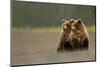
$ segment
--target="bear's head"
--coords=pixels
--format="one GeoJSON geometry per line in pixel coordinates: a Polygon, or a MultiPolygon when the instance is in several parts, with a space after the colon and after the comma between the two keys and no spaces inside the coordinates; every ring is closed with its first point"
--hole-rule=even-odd
{"type": "Polygon", "coordinates": [[[80,20],[82,19],[77,19],[79,20],[74,20],[74,21],[71,26],[71,29],[73,32],[82,31],[84,30],[84,26],[82,21],[80,20]]]}
{"type": "Polygon", "coordinates": [[[61,21],[63,22],[62,25],[62,29],[65,31],[70,32],[71,30],[71,25],[74,21],[74,19],[72,19],[68,21],[64,19],[61,21]]]}

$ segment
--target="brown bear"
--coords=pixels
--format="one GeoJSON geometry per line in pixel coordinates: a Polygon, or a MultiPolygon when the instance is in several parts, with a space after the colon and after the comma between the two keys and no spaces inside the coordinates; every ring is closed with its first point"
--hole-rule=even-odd
{"type": "Polygon", "coordinates": [[[59,44],[57,50],[58,52],[62,51],[61,52],[65,50],[66,49],[70,49],[71,47],[70,43],[69,42],[70,39],[69,38],[71,30],[71,24],[73,23],[73,19],[72,19],[68,21],[64,19],[61,21],[63,22],[61,27],[60,34],[59,44]]]}
{"type": "Polygon", "coordinates": [[[83,49],[85,49],[83,48],[88,49],[89,41],[89,36],[85,26],[81,20],[82,19],[77,19],[79,20],[74,20],[74,21],[71,26],[71,31],[70,36],[69,40],[70,38],[70,43],[73,49],[76,48],[83,49]]]}

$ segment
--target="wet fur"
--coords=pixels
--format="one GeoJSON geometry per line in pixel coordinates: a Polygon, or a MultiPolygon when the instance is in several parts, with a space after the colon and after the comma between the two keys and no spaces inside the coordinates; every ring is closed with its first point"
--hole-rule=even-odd
{"type": "MultiPolygon", "coordinates": [[[[86,49],[88,49],[89,45],[88,47],[89,43],[89,37],[86,29],[84,23],[83,25],[82,21],[78,20],[81,22],[79,22],[80,26],[79,31],[76,29],[74,30],[78,32],[76,33],[72,32],[72,29],[70,32],[70,28],[66,30],[67,29],[63,28],[63,25],[67,23],[64,23],[62,24],[61,33],[59,44],[58,49],[57,47],[57,52],[70,51],[70,50],[81,49],[79,50],[83,49],[81,50],[86,49]]],[[[75,23],[73,19],[70,21],[68,22],[71,22],[71,26],[72,28],[72,24],[76,24],[75,23]],[[74,23],[72,23],[72,22],[73,22],[74,23]]],[[[76,21],[78,21],[77,19],[76,21]]],[[[64,22],[65,22],[65,21],[64,20],[64,22]]]]}

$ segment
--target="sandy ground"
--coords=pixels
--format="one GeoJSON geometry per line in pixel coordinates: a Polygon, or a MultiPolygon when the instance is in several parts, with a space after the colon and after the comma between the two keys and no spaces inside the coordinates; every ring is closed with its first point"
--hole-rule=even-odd
{"type": "Polygon", "coordinates": [[[20,65],[33,64],[37,64],[52,63],[67,62],[83,61],[94,61],[95,59],[95,33],[89,33],[90,38],[89,49],[90,50],[74,51],[67,52],[61,53],[57,53],[56,48],[57,50],[58,45],[59,33],[55,32],[33,32],[27,31],[29,32],[12,32],[11,43],[11,65],[20,65]]]}

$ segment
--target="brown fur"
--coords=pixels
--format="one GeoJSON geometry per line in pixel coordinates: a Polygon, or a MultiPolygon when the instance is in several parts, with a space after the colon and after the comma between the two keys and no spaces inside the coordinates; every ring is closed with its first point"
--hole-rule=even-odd
{"type": "Polygon", "coordinates": [[[73,21],[74,20],[67,21],[63,19],[63,21],[60,33],[60,38],[58,47],[57,51],[63,51],[63,50],[71,48],[71,46],[69,42],[69,38],[71,30],[71,25],[73,21]]]}
{"type": "Polygon", "coordinates": [[[80,19],[76,20],[72,19],[68,21],[67,21],[63,19],[62,23],[63,21],[61,28],[60,35],[59,44],[57,49],[58,53],[60,50],[61,52],[65,50],[69,50],[80,49],[88,49],[89,41],[89,36],[87,32],[86,28],[82,21],[80,19]]]}
{"type": "Polygon", "coordinates": [[[84,48],[88,49],[89,40],[89,36],[87,32],[86,28],[82,21],[79,19],[78,20],[74,20],[73,24],[72,22],[70,37],[70,42],[73,47],[74,48],[78,48],[83,49],[84,48]]]}

